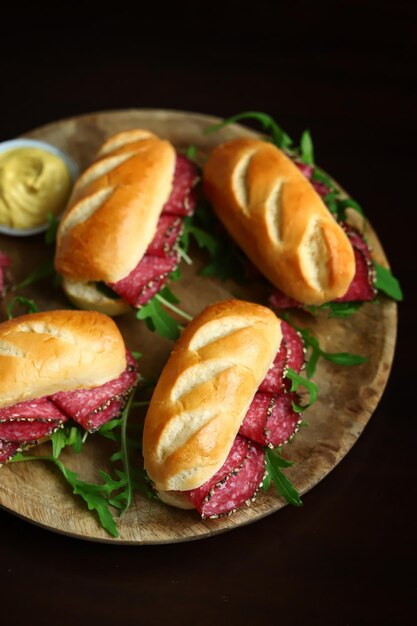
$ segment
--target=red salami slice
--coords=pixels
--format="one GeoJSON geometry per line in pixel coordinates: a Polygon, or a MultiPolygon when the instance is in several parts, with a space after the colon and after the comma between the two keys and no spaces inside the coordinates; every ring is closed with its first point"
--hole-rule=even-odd
{"type": "Polygon", "coordinates": [[[5,441],[23,443],[29,441],[34,441],[44,436],[49,436],[67,420],[67,416],[62,413],[47,397],[42,397],[37,399],[16,404],[10,407],[0,409],[0,439],[5,441]]]}
{"type": "Polygon", "coordinates": [[[335,300],[341,302],[366,301],[372,301],[376,294],[376,290],[374,286],[375,280],[375,271],[372,261],[371,252],[366,242],[357,230],[343,222],[342,225],[352,244],[355,257],[355,275],[346,293],[341,297],[335,300]]]}
{"type": "Polygon", "coordinates": [[[257,391],[271,393],[281,393],[283,390],[283,384],[284,372],[287,365],[288,357],[288,352],[286,344],[284,340],[282,340],[280,348],[275,358],[271,367],[268,371],[264,379],[260,385],[257,391]]]}
{"type": "Polygon", "coordinates": [[[0,250],[0,298],[4,295],[6,288],[10,282],[9,277],[9,269],[12,263],[10,257],[6,254],[0,250]]]}
{"type": "Polygon", "coordinates": [[[280,348],[274,360],[272,365],[258,389],[259,392],[274,393],[282,393],[286,391],[286,386],[284,378],[286,368],[290,367],[299,373],[304,366],[305,356],[304,344],[299,334],[286,322],[282,319],[281,325],[283,336],[280,348]]]}
{"type": "Polygon", "coordinates": [[[269,303],[271,307],[279,309],[296,308],[302,307],[302,304],[294,299],[286,295],[281,291],[273,286],[273,290],[269,297],[269,303]]]}
{"type": "Polygon", "coordinates": [[[222,468],[208,481],[197,489],[187,492],[191,500],[203,518],[221,516],[233,512],[245,502],[253,498],[262,481],[265,470],[265,459],[263,450],[257,445],[238,435],[222,468]]]}
{"type": "Polygon", "coordinates": [[[5,441],[0,440],[0,467],[4,463],[10,460],[21,448],[21,444],[17,443],[3,442],[5,441]]]}
{"type": "Polygon", "coordinates": [[[304,176],[309,180],[311,180],[314,170],[314,166],[312,165],[308,165],[304,163],[298,161],[294,161],[294,163],[304,176]]]}
{"type": "Polygon", "coordinates": [[[287,365],[298,373],[303,369],[305,361],[305,352],[304,343],[298,332],[289,324],[283,320],[281,322],[281,326],[283,334],[283,340],[287,349],[287,365]]]}
{"type": "Polygon", "coordinates": [[[314,180],[312,178],[314,171],[314,166],[298,162],[294,163],[303,174],[310,182],[316,191],[321,197],[325,196],[330,193],[330,189],[325,183],[314,180]]]}
{"type": "Polygon", "coordinates": [[[239,433],[251,440],[255,441],[261,445],[266,445],[273,447],[286,443],[296,432],[300,421],[300,415],[294,412],[292,405],[292,400],[296,401],[296,395],[291,393],[271,395],[257,392],[255,396],[240,428],[239,433]]]}
{"type": "Polygon", "coordinates": [[[347,291],[343,296],[336,299],[335,302],[371,301],[375,296],[375,289],[373,285],[374,280],[373,269],[368,263],[360,251],[354,248],[355,264],[355,275],[347,291]]]}
{"type": "Polygon", "coordinates": [[[118,378],[108,382],[101,386],[90,389],[83,389],[65,392],[59,392],[53,395],[52,399],[55,404],[70,417],[92,433],[95,430],[104,423],[118,416],[126,401],[129,391],[135,384],[137,380],[136,364],[131,354],[127,350],[127,366],[125,370],[118,378]]]}
{"type": "Polygon", "coordinates": [[[163,209],[163,214],[171,214],[179,216],[185,216],[192,215],[195,209],[196,203],[196,193],[194,188],[198,178],[197,170],[194,164],[184,156],[177,154],[173,183],[173,187],[169,198],[163,209]]]}
{"type": "Polygon", "coordinates": [[[181,218],[174,215],[162,215],[159,219],[157,226],[157,230],[153,240],[148,247],[146,254],[152,256],[165,257],[170,253],[178,238],[182,230],[183,222],[181,218]]]}
{"type": "Polygon", "coordinates": [[[108,283],[109,287],[119,294],[121,298],[136,307],[142,306],[148,302],[163,286],[167,280],[169,273],[175,269],[178,263],[178,256],[176,254],[164,257],[151,256],[145,255],[129,275],[116,283],[108,283]]]}

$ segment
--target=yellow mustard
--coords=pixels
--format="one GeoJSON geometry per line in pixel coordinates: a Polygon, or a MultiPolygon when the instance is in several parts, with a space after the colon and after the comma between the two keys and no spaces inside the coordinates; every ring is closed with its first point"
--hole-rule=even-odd
{"type": "Polygon", "coordinates": [[[69,170],[64,161],[54,154],[36,147],[23,147],[10,150],[0,154],[0,223],[7,226],[17,228],[29,228],[38,226],[46,222],[48,213],[55,215],[59,214],[64,208],[69,196],[72,184],[69,170]]]}

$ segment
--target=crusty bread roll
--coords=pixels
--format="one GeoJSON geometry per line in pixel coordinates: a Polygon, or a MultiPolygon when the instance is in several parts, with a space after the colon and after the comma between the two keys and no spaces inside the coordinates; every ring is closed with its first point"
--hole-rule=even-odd
{"type": "Polygon", "coordinates": [[[251,260],[272,283],[287,295],[304,304],[318,305],[343,295],[352,281],[355,270],[354,254],[349,240],[311,184],[294,163],[280,150],[272,144],[256,139],[233,139],[220,145],[211,152],[204,168],[204,190],[216,213],[234,239],[251,260]]]}
{"type": "Polygon", "coordinates": [[[56,270],[67,278],[84,283],[92,281],[115,282],[127,276],[143,256],[154,235],[160,214],[171,193],[176,157],[175,148],[167,141],[161,140],[149,131],[134,129],[113,135],[101,148],[94,162],[77,180],[67,209],[58,227],[55,261],[56,270]]]}
{"type": "Polygon", "coordinates": [[[107,296],[99,290],[94,282],[83,283],[63,276],[62,281],[62,287],[69,300],[78,308],[88,310],[95,310],[112,317],[124,314],[130,309],[130,305],[120,298],[112,298],[107,296]]]}
{"type": "Polygon", "coordinates": [[[212,304],[190,322],[175,346],[163,370],[151,400],[145,421],[143,440],[143,450],[145,469],[164,501],[181,506],[185,503],[175,495],[163,492],[174,490],[184,491],[199,487],[215,474],[224,463],[245,415],[256,392],[271,365],[280,345],[282,336],[280,321],[271,310],[256,304],[235,300],[212,304]]]}
{"type": "Polygon", "coordinates": [[[123,339],[115,323],[105,315],[95,312],[67,311],[62,310],[30,314],[15,318],[0,324],[0,408],[47,395],[62,391],[99,386],[119,376],[126,367],[126,353],[123,339]]]}

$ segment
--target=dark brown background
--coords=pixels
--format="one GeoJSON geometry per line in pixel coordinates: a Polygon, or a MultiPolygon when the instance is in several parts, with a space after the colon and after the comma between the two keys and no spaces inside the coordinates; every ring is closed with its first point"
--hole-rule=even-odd
{"type": "Polygon", "coordinates": [[[135,107],[170,108],[226,116],[249,109],[269,112],[296,140],[304,128],[312,130],[318,163],[335,177],[363,207],[377,231],[407,299],[399,308],[399,337],[393,371],[383,399],[359,441],[337,468],[304,498],[303,509],[287,508],[253,525],[206,540],[176,545],[132,547],[87,543],[49,533],[0,510],[0,588],[2,621],[71,624],[88,620],[105,624],[161,624],[167,622],[198,625],[262,622],[319,626],[406,625],[416,624],[416,550],[414,506],[416,481],[415,336],[415,303],[416,239],[414,226],[416,169],[416,12],[413,2],[340,2],[329,5],[297,2],[285,4],[260,0],[248,8],[237,2],[225,2],[221,5],[185,2],[179,7],[145,9],[138,3],[139,15],[125,5],[89,14],[69,5],[55,13],[38,8],[27,15],[22,7],[14,13],[2,11],[0,44],[1,86],[0,140],[8,139],[50,121],[91,111],[135,107]]]}

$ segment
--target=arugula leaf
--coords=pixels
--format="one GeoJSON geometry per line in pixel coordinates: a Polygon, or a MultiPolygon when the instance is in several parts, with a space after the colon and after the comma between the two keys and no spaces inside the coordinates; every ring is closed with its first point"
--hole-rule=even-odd
{"type": "MultiPolygon", "coordinates": [[[[131,505],[133,498],[133,494],[134,484],[129,461],[127,441],[127,421],[135,391],[133,391],[130,396],[121,416],[121,460],[123,467],[123,475],[125,483],[122,493],[124,495],[118,494],[118,499],[122,501],[121,514],[123,514],[131,505]]],[[[120,471],[116,473],[121,477],[120,471]]]]}
{"type": "Polygon", "coordinates": [[[204,130],[204,134],[208,134],[219,130],[227,125],[232,124],[245,119],[253,119],[259,122],[265,131],[269,131],[271,135],[273,143],[281,149],[289,149],[293,143],[292,139],[282,130],[272,117],[265,113],[253,111],[245,112],[232,116],[217,124],[212,125],[204,130]]]}
{"type": "Polygon", "coordinates": [[[218,251],[219,244],[218,240],[214,235],[199,228],[189,223],[187,227],[188,235],[193,235],[193,236],[197,243],[200,248],[206,248],[212,257],[215,256],[218,251]]]}
{"type": "Polygon", "coordinates": [[[178,322],[169,315],[161,305],[156,297],[153,297],[150,301],[143,306],[137,311],[136,316],[139,320],[144,320],[147,326],[151,331],[155,331],[161,336],[171,340],[176,340],[180,334],[180,326],[178,322]]]}
{"type": "Polygon", "coordinates": [[[73,488],[73,493],[82,497],[86,503],[89,510],[96,511],[98,515],[103,528],[109,532],[113,537],[118,537],[119,535],[114,518],[108,507],[108,499],[103,493],[103,485],[99,485],[86,482],[79,479],[77,474],[65,467],[59,459],[54,459],[55,463],[58,467],[66,479],[73,488]]]}
{"type": "Polygon", "coordinates": [[[55,243],[57,230],[58,228],[59,222],[58,218],[49,212],[47,215],[47,219],[48,227],[45,234],[45,242],[47,245],[51,245],[55,243]]]}
{"type": "Polygon", "coordinates": [[[350,366],[358,365],[366,362],[367,358],[360,355],[356,355],[351,353],[346,352],[334,353],[327,353],[322,351],[321,356],[326,360],[332,362],[337,365],[350,366]]]}
{"type": "Polygon", "coordinates": [[[342,213],[346,218],[346,212],[345,212],[347,208],[351,208],[355,210],[363,217],[364,217],[364,213],[362,208],[361,207],[358,202],[357,202],[351,198],[344,198],[342,199],[338,199],[338,209],[339,213],[342,213]]]}
{"type": "Polygon", "coordinates": [[[363,302],[359,301],[354,301],[352,302],[329,302],[322,305],[316,306],[313,305],[304,307],[307,310],[314,315],[321,310],[328,310],[328,318],[343,318],[347,317],[356,312],[363,306],[363,302]]]}
{"type": "Polygon", "coordinates": [[[192,161],[194,161],[196,157],[197,149],[195,145],[189,145],[187,149],[185,154],[188,159],[192,161]]]}
{"type": "Polygon", "coordinates": [[[302,506],[302,502],[298,493],[288,478],[284,474],[281,469],[292,465],[292,463],[285,460],[280,454],[280,449],[278,448],[274,450],[267,448],[265,456],[265,466],[268,476],[267,480],[264,480],[263,487],[266,492],[269,487],[272,480],[277,490],[289,504],[296,506],[302,506]]]}
{"type": "Polygon", "coordinates": [[[324,183],[330,190],[331,191],[338,191],[332,179],[322,170],[319,167],[315,166],[312,176],[312,180],[318,182],[324,183]]]}
{"type": "Polygon", "coordinates": [[[59,469],[61,473],[73,490],[73,493],[82,497],[90,511],[96,511],[103,527],[108,532],[115,537],[119,536],[114,518],[108,506],[109,504],[106,494],[106,484],[102,485],[86,482],[80,479],[77,474],[65,466],[59,459],[52,456],[26,456],[19,454],[13,457],[9,462],[15,462],[41,460],[51,462],[59,469]]]}
{"type": "Polygon", "coordinates": [[[393,299],[397,301],[403,301],[403,293],[401,289],[400,285],[397,279],[391,274],[390,270],[384,267],[375,261],[373,261],[376,273],[376,278],[375,287],[393,299]]]}
{"type": "Polygon", "coordinates": [[[224,281],[230,279],[240,284],[244,281],[244,262],[242,262],[237,246],[226,236],[224,236],[219,232],[217,219],[212,212],[209,206],[200,204],[197,208],[193,217],[185,219],[184,229],[181,238],[181,247],[187,252],[190,242],[190,237],[193,237],[199,247],[208,251],[210,259],[207,265],[198,272],[203,276],[212,276],[224,281]]]}
{"type": "Polygon", "coordinates": [[[158,293],[158,295],[163,297],[164,299],[173,304],[178,304],[180,301],[170,289],[168,286],[164,286],[158,293]]]}
{"type": "Polygon", "coordinates": [[[330,353],[323,350],[320,347],[318,339],[313,336],[308,329],[298,327],[293,324],[294,328],[300,333],[306,346],[312,349],[306,367],[306,371],[308,379],[312,377],[315,371],[318,360],[321,357],[338,365],[345,365],[347,366],[358,365],[367,361],[367,357],[365,357],[346,352],[347,353],[330,353]]]}
{"type": "Polygon", "coordinates": [[[76,426],[65,424],[64,426],[50,436],[52,444],[52,455],[54,458],[58,458],[63,448],[67,446],[71,446],[77,454],[81,451],[84,442],[81,430],[76,426]]]}
{"type": "Polygon", "coordinates": [[[55,272],[53,263],[53,259],[46,259],[27,277],[17,285],[14,287],[14,291],[20,290],[47,277],[52,276],[55,272]]]}
{"type": "Polygon", "coordinates": [[[301,136],[300,145],[300,151],[301,161],[307,165],[314,165],[314,152],[312,139],[309,131],[305,130],[301,136]]]}
{"type": "Polygon", "coordinates": [[[297,405],[296,403],[292,402],[293,409],[296,413],[300,413],[312,406],[317,399],[317,387],[316,383],[306,379],[298,374],[291,368],[287,368],[285,376],[291,380],[291,386],[290,391],[296,391],[299,386],[303,386],[309,394],[309,401],[306,405],[302,406],[297,405]]]}
{"type": "Polygon", "coordinates": [[[12,319],[14,317],[14,313],[15,305],[17,304],[21,306],[26,307],[28,313],[32,313],[40,311],[35,301],[31,299],[21,296],[16,296],[7,304],[6,311],[8,319],[12,319]]]}

